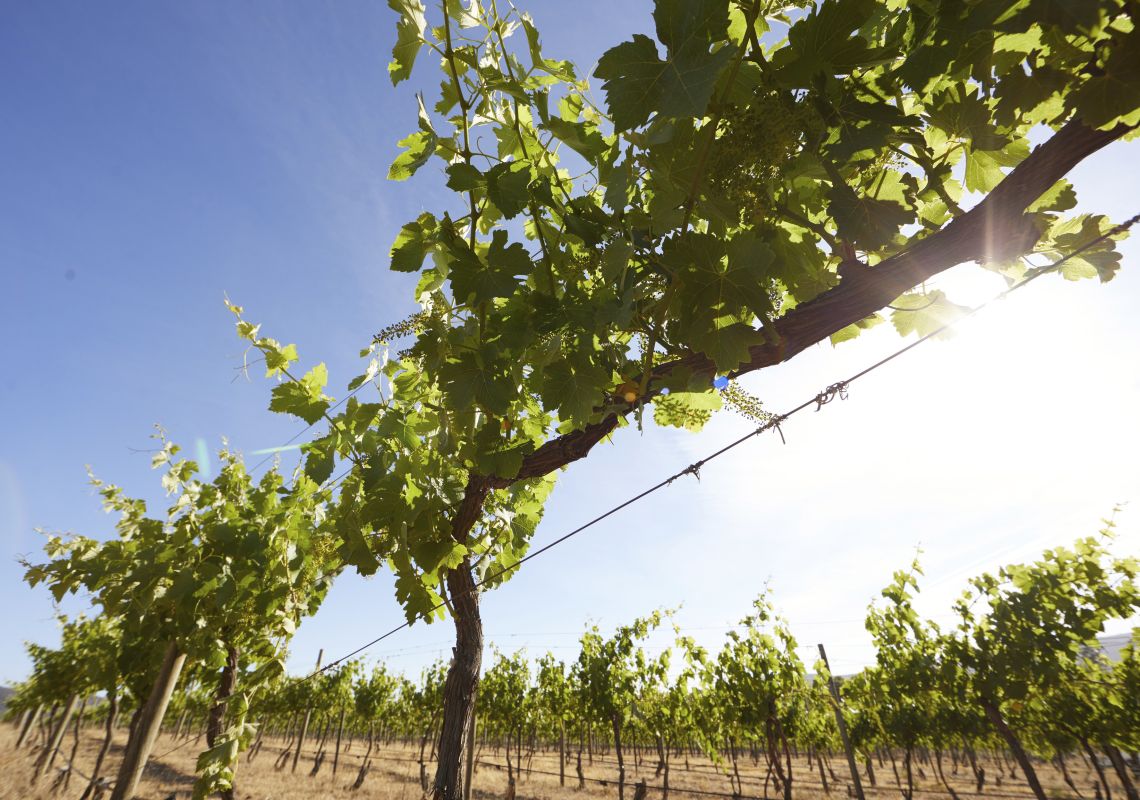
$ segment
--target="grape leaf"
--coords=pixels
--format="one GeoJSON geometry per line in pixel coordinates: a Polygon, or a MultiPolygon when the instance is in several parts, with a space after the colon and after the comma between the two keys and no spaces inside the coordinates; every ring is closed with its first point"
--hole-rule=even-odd
{"type": "Polygon", "coordinates": [[[879,52],[869,46],[868,42],[856,33],[875,9],[873,0],[832,0],[818,5],[813,12],[796,22],[788,31],[788,46],[779,49],[773,61],[779,79],[785,86],[806,88],[817,74],[840,74],[850,72],[854,67],[871,62],[880,57],[879,52]]]}
{"type": "Polygon", "coordinates": [[[424,213],[416,221],[403,225],[389,253],[391,258],[390,267],[393,271],[408,272],[416,272],[421,268],[426,255],[435,245],[434,237],[439,222],[430,214],[424,213]]]}
{"type": "Polygon", "coordinates": [[[424,35],[427,25],[424,4],[419,0],[388,0],[389,7],[400,15],[397,25],[397,40],[392,52],[393,61],[387,66],[393,86],[410,77],[414,62],[424,42],[424,35]]]}
{"type": "Polygon", "coordinates": [[[475,304],[483,303],[496,297],[510,297],[518,291],[517,276],[529,274],[533,265],[528,252],[520,243],[506,244],[509,235],[503,230],[496,230],[485,257],[481,259],[468,251],[466,255],[453,261],[450,266],[450,278],[453,291],[457,299],[465,301],[470,297],[475,304]]]}
{"type": "Polygon", "coordinates": [[[681,428],[698,433],[709,420],[714,412],[720,409],[724,403],[719,392],[705,392],[673,392],[655,397],[653,402],[654,408],[653,414],[655,422],[660,425],[681,428]]]}
{"type": "Polygon", "coordinates": [[[830,201],[829,210],[835,220],[840,237],[854,243],[860,250],[875,251],[891,242],[903,226],[913,222],[915,218],[913,211],[896,202],[858,195],[855,191],[845,184],[837,184],[827,191],[827,195],[830,201]]]}
{"type": "Polygon", "coordinates": [[[497,164],[486,174],[488,196],[505,218],[510,219],[523,211],[529,203],[528,187],[532,179],[532,172],[528,162],[516,161],[497,164]]]}
{"type": "Polygon", "coordinates": [[[1140,28],[1135,28],[1109,51],[1102,74],[1089,78],[1073,95],[1070,105],[1075,108],[1085,124],[1099,128],[1107,128],[1117,124],[1136,125],[1140,120],[1140,28]]]}
{"type": "Polygon", "coordinates": [[[560,420],[576,423],[584,423],[592,416],[594,408],[602,399],[599,388],[607,384],[610,378],[608,371],[585,359],[570,360],[563,358],[553,363],[544,370],[541,393],[544,404],[557,409],[560,420]]]}
{"type": "MultiPolygon", "coordinates": [[[[903,295],[895,301],[896,310],[891,312],[891,321],[901,337],[914,333],[920,337],[929,335],[941,327],[958,319],[971,310],[969,306],[964,306],[951,302],[942,291],[934,290],[924,294],[903,295]]],[[[950,336],[950,330],[941,335],[950,336]]]]}
{"type": "Polygon", "coordinates": [[[727,46],[710,53],[710,45],[726,35],[728,20],[728,0],[657,0],[654,13],[658,38],[667,48],[665,59],[661,59],[655,41],[639,33],[631,40],[615,46],[603,54],[594,73],[603,83],[612,120],[618,132],[644,125],[654,113],[667,117],[700,117],[705,114],[720,72],[733,55],[733,49],[727,46]]]}
{"type": "Polygon", "coordinates": [[[322,390],[327,383],[327,367],[321,362],[298,381],[288,381],[280,384],[272,390],[271,410],[292,414],[312,424],[319,420],[329,408],[329,398],[323,394],[322,390]]]}
{"type": "Polygon", "coordinates": [[[419,122],[420,130],[411,134],[398,142],[399,147],[406,148],[391,165],[387,176],[389,180],[402,181],[410,177],[431,158],[440,140],[431,124],[421,95],[417,95],[419,107],[419,122]]]}

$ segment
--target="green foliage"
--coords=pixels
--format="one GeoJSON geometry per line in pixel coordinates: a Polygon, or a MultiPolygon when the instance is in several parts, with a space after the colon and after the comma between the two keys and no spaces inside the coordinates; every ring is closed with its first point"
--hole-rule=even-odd
{"type": "MultiPolygon", "coordinates": [[[[905,336],[913,333],[920,337],[927,336],[940,328],[957,320],[970,311],[968,307],[958,305],[948,300],[944,292],[936,289],[925,293],[904,295],[896,300],[891,315],[891,322],[900,335],[905,336]]],[[[947,331],[939,336],[950,336],[953,332],[947,331]]]]}
{"type": "Polygon", "coordinates": [[[658,39],[666,51],[664,60],[660,56],[656,42],[638,33],[633,39],[610,49],[599,60],[595,75],[605,81],[603,85],[615,128],[624,131],[644,125],[654,115],[673,118],[701,118],[707,109],[720,73],[733,55],[733,48],[719,47],[710,53],[710,48],[726,40],[729,21],[729,0],[659,0],[654,11],[658,39]]]}
{"type": "Polygon", "coordinates": [[[530,683],[530,665],[520,651],[509,657],[496,649],[493,662],[480,681],[480,703],[485,712],[485,727],[494,734],[506,737],[516,735],[530,717],[531,711],[528,702],[528,687],[530,683]]]}
{"type": "MultiPolygon", "coordinates": [[[[315,612],[341,566],[329,534],[322,524],[325,500],[314,481],[298,473],[288,489],[284,477],[272,468],[256,482],[236,454],[221,450],[219,475],[209,483],[198,480],[196,463],[176,458],[180,449],[159,432],[160,449],[152,461],[155,467],[166,467],[161,483],[174,498],[163,519],[149,517],[144,501],[128,498],[121,489],[92,477],[107,510],[119,512],[118,537],[102,542],[82,536],[49,538],[45,546],[49,562],[26,565],[29,584],[47,583],[57,599],[84,589],[108,619],[115,621],[118,651],[115,669],[101,668],[100,687],[113,691],[119,674],[137,698],[145,697],[157,671],[159,649],[170,641],[215,684],[231,649],[240,652],[250,670],[241,675],[242,690],[227,701],[228,726],[220,741],[200,758],[199,792],[209,793],[229,784],[237,753],[248,744],[253,730],[244,722],[250,696],[282,670],[281,655],[302,617],[315,612]]],[[[287,371],[293,353],[277,344],[266,360],[272,371],[287,371]]],[[[296,387],[323,385],[323,364],[300,383],[281,384],[296,387]]]]}
{"type": "MultiPolygon", "coordinates": [[[[469,570],[486,589],[508,580],[529,548],[559,467],[583,455],[566,442],[596,441],[650,402],[657,424],[699,430],[722,405],[712,377],[739,374],[762,348],[786,348],[774,322],[848,280],[839,267],[859,259],[868,269],[947,230],[977,194],[993,191],[1029,156],[1029,132],[1077,123],[1117,132],[1140,121],[1140,39],[1125,1],[978,0],[974,2],[655,0],[655,32],[609,47],[596,66],[605,108],[572,63],[544,56],[534,20],[512,7],[445,0],[429,11],[420,0],[388,0],[397,18],[390,79],[407,81],[424,47],[437,57],[443,80],[433,103],[417,93],[417,128],[402,139],[388,178],[401,182],[426,173],[443,180],[459,201],[404,224],[391,248],[391,269],[413,276],[417,313],[375,338],[343,404],[327,394],[324,363],[296,376],[297,348],[266,336],[233,304],[238,334],[265,360],[272,410],[328,427],[305,447],[305,468],[287,480],[274,469],[255,482],[235,455],[223,451],[221,474],[206,483],[166,440],[154,461],[173,504],[157,518],[115,486],[95,481],[107,508],[120,514],[115,540],[52,536],[45,563],[26,565],[28,582],[48,584],[57,599],[84,589],[104,613],[98,622],[66,622],[61,649],[30,648],[36,671],[17,700],[26,706],[82,688],[144,696],[165,641],[191,656],[192,706],[208,707],[228,658],[239,652],[239,691],[227,699],[227,728],[200,760],[196,798],[232,785],[236,758],[253,734],[251,706],[277,713],[316,704],[423,733],[438,723],[445,667],[437,663],[416,683],[380,672],[363,679],[356,664],[304,681],[283,679],[282,648],[345,564],[367,575],[387,566],[408,620],[441,618],[448,573],[469,570]],[[388,339],[411,338],[393,357],[388,339]]],[[[912,747],[991,735],[988,725],[1031,732],[1040,751],[1065,745],[1078,731],[1047,723],[1065,708],[1104,743],[1136,749],[1137,647],[1113,666],[1083,656],[1107,619],[1127,617],[1137,609],[1136,565],[1089,539],[974,581],[952,632],[923,621],[913,607],[918,568],[898,574],[868,618],[878,662],[848,684],[856,741],[912,747]]],[[[789,741],[830,746],[835,732],[822,681],[808,682],[790,631],[763,596],[714,660],[685,638],[680,672],[671,671],[671,650],[651,658],[640,645],[664,617],[658,612],[605,637],[589,630],[570,672],[550,657],[539,664],[536,696],[525,659],[498,655],[484,686],[490,724],[505,734],[529,724],[602,724],[665,742],[697,741],[716,758],[725,740],[765,741],[774,764],[789,741]]],[[[1105,216],[1068,214],[1078,203],[1071,185],[1060,180],[1027,208],[1034,237],[993,237],[983,265],[1012,279],[1028,273],[1027,255],[1059,258],[1110,230],[1105,216]]],[[[899,333],[925,335],[964,310],[939,291],[900,297],[890,318],[899,333]]],[[[1064,263],[1064,278],[1111,280],[1121,261],[1111,239],[1064,263]]],[[[762,417],[760,403],[737,389],[724,392],[731,406],[762,417]]],[[[874,314],[831,335],[837,344],[882,320],[874,314]]]]}
{"type": "Polygon", "coordinates": [[[423,44],[427,23],[424,4],[418,0],[388,0],[389,7],[401,16],[397,24],[397,40],[393,50],[393,60],[389,66],[388,70],[393,86],[410,77],[416,59],[423,44]]]}
{"type": "Polygon", "coordinates": [[[971,580],[971,589],[954,605],[961,622],[948,646],[950,655],[969,676],[968,687],[980,700],[998,705],[1019,701],[1058,685],[1075,667],[1110,618],[1127,619],[1140,609],[1140,587],[1137,583],[1137,560],[1112,557],[1106,547],[1112,524],[1102,530],[1102,536],[1078,540],[1072,549],[1061,547],[1048,551],[1036,563],[1003,567],[996,575],[986,574],[971,580]]]}
{"type": "MultiPolygon", "coordinates": [[[[877,654],[874,664],[839,680],[843,711],[854,748],[866,758],[883,746],[915,755],[921,748],[944,752],[950,748],[992,749],[1000,741],[979,700],[982,689],[1000,699],[1001,712],[1034,754],[1045,758],[1089,744],[1135,751],[1140,692],[1140,629],[1117,661],[1108,661],[1092,647],[1105,619],[1137,610],[1130,559],[1109,559],[1100,540],[1092,539],[1048,551],[1032,565],[1011,565],[973,580],[986,594],[965,598],[970,619],[947,631],[925,619],[916,609],[921,572],[917,561],[895,574],[865,618],[877,654]],[[1086,621],[1073,624],[1049,618],[1060,609],[1086,621]]],[[[803,649],[765,591],[712,655],[686,636],[678,635],[672,645],[652,656],[645,646],[648,636],[670,617],[658,611],[604,636],[595,626],[584,631],[577,656],[569,666],[548,653],[531,662],[522,651],[507,655],[495,648],[480,685],[479,728],[488,743],[566,740],[571,746],[590,735],[603,744],[618,730],[625,745],[658,746],[668,759],[675,747],[698,746],[721,767],[735,792],[742,792],[730,764],[735,746],[755,746],[767,753],[778,795],[796,781],[788,750],[811,747],[823,752],[840,748],[826,668],[822,661],[806,667],[800,656],[803,649]]],[[[356,665],[310,678],[274,679],[257,700],[255,714],[279,724],[307,710],[327,719],[347,710],[349,728],[400,737],[426,745],[440,722],[445,665],[437,662],[414,681],[380,666],[367,675],[356,665]]],[[[189,689],[185,701],[201,713],[211,702],[200,690],[189,689]]]]}
{"type": "MultiPolygon", "coordinates": [[[[328,517],[343,560],[365,575],[388,566],[408,619],[437,619],[446,573],[461,568],[500,584],[526,550],[555,479],[553,466],[527,470],[546,443],[652,403],[656,422],[697,431],[721,405],[708,373],[652,377],[654,365],[704,355],[721,375],[741,369],[761,346],[781,346],[771,323],[840,283],[839,264],[852,255],[871,266],[942,231],[964,212],[967,192],[988,192],[1029,155],[1029,131],[1078,119],[1103,127],[1130,123],[1140,112],[1140,99],[1130,87],[1137,38],[1124,0],[1102,0],[1078,9],[1037,0],[989,0],[957,5],[839,0],[759,4],[746,0],[656,0],[653,37],[640,34],[605,51],[595,71],[607,103],[600,109],[575,65],[545,56],[534,21],[513,7],[448,0],[428,10],[417,0],[389,0],[398,17],[390,75],[395,83],[407,79],[422,48],[437,57],[442,81],[433,100],[417,95],[418,122],[389,173],[402,182],[422,170],[454,191],[456,202],[404,224],[391,249],[391,269],[416,276],[413,297],[420,307],[406,347],[390,358],[386,339],[367,349],[368,366],[349,391],[374,383],[377,396],[332,410],[321,366],[294,379],[295,348],[262,336],[235,305],[239,334],[266,358],[269,376],[279,378],[270,407],[311,423],[327,416],[328,430],[308,446],[307,476],[323,483],[341,461],[349,469],[328,517]],[[479,506],[458,525],[455,515],[466,499],[479,506]],[[776,25],[787,26],[786,39],[765,35],[776,25]]],[[[1036,253],[1054,256],[1071,250],[1107,229],[1102,217],[1067,217],[1077,198],[1063,181],[1032,206],[1036,253]]],[[[963,311],[950,298],[936,292],[898,299],[891,320],[901,334],[924,334],[963,311]]],[[[1066,265],[1064,276],[1111,278],[1120,263],[1111,241],[1066,265]]],[[[1026,272],[1022,240],[996,241],[985,266],[1015,278],[1026,272]]],[[[874,315],[831,336],[839,344],[881,320],[874,315]]]]}
{"type": "Polygon", "coordinates": [[[794,731],[806,696],[807,684],[804,666],[796,652],[797,644],[785,621],[775,616],[771,603],[763,595],[754,602],[755,613],[740,620],[740,630],[729,631],[726,645],[710,665],[710,678],[721,723],[728,728],[738,727],[747,730],[767,730],[773,749],[780,730],[794,731]]]}

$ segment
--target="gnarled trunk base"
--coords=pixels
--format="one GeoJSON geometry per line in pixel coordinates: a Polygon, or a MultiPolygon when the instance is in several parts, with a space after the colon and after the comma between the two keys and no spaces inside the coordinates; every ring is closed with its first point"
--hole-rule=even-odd
{"type": "Polygon", "coordinates": [[[480,672],[483,643],[483,633],[479,609],[479,597],[472,577],[469,563],[465,559],[463,563],[448,572],[447,580],[456,631],[456,645],[453,651],[453,658],[444,686],[444,706],[438,750],[439,756],[432,794],[433,800],[464,800],[464,754],[473,713],[480,672]]]}

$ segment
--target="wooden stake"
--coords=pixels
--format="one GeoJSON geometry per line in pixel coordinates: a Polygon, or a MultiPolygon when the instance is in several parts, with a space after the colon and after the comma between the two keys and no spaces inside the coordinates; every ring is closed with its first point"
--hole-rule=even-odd
{"type": "MultiPolygon", "coordinates": [[[[311,709],[306,709],[299,733],[299,737],[292,761],[291,772],[295,772],[297,767],[308,725],[310,721],[311,709]]],[[[319,651],[314,672],[319,671],[323,655],[323,647],[319,651]]]]}
{"type": "Polygon", "coordinates": [[[31,781],[33,785],[53,763],[69,723],[74,713],[80,698],[77,693],[70,697],[63,713],[56,723],[47,746],[40,755],[36,764],[36,768],[31,781]]]}
{"type": "Polygon", "coordinates": [[[337,731],[333,768],[333,775],[335,776],[337,772],[341,747],[346,709],[342,707],[340,713],[337,731]]]}
{"type": "Polygon", "coordinates": [[[845,750],[855,794],[856,800],[865,800],[863,789],[853,749],[851,745],[841,707],[841,700],[837,685],[830,668],[824,646],[821,642],[818,646],[821,659],[828,673],[829,688],[833,701],[835,715],[842,743],[845,750]]]}
{"type": "Polygon", "coordinates": [[[43,710],[43,704],[41,703],[28,715],[23,724],[18,738],[14,747],[19,748],[23,743],[31,729],[37,722],[43,710]]]}
{"type": "Polygon", "coordinates": [[[110,800],[128,800],[135,795],[144,770],[158,736],[164,715],[186,659],[186,654],[179,651],[175,643],[171,642],[168,646],[159,673],[130,737],[111,796],[110,800]]]}

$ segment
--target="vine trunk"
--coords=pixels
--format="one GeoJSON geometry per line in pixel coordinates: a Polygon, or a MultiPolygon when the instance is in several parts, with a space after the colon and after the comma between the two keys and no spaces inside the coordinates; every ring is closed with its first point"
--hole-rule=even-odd
{"type": "Polygon", "coordinates": [[[466,558],[459,566],[449,571],[446,579],[456,631],[456,644],[444,687],[444,705],[438,751],[439,755],[434,785],[432,793],[434,800],[463,800],[464,758],[479,679],[483,644],[483,632],[479,607],[479,596],[466,558]]]}

